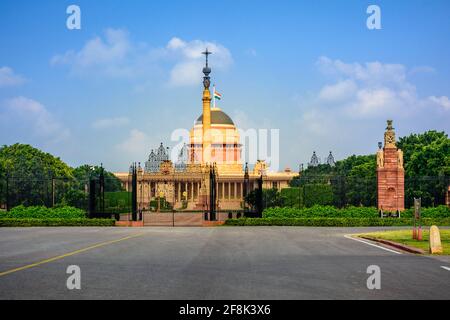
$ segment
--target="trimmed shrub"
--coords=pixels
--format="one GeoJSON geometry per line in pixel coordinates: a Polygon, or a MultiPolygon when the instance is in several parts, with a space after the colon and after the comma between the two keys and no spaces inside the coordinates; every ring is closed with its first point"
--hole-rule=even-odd
{"type": "MultiPolygon", "coordinates": [[[[310,208],[293,208],[289,207],[279,208],[268,208],[263,213],[263,218],[313,218],[318,217],[341,218],[376,218],[380,216],[376,207],[349,207],[341,209],[331,206],[319,206],[317,205],[310,208]]],[[[422,208],[421,217],[424,218],[450,218],[450,209],[446,206],[439,206],[434,208],[422,208]]],[[[414,209],[408,209],[401,213],[401,218],[408,218],[412,219],[414,209]]]]}
{"type": "Polygon", "coordinates": [[[0,212],[0,218],[22,219],[79,219],[86,218],[86,215],[85,211],[77,208],[67,206],[63,207],[48,208],[44,206],[36,206],[26,207],[21,205],[11,209],[9,212],[0,212]]]}
{"type": "Polygon", "coordinates": [[[308,184],[302,187],[306,189],[304,191],[304,197],[303,201],[305,207],[311,207],[316,205],[320,205],[325,206],[333,204],[333,193],[332,186],[328,184],[308,184]]]}
{"type": "Polygon", "coordinates": [[[302,195],[302,189],[298,187],[292,187],[290,188],[285,188],[280,191],[281,196],[283,200],[283,205],[287,207],[298,207],[302,205],[303,204],[302,195]]]}
{"type": "MultiPolygon", "coordinates": [[[[444,205],[442,205],[437,207],[423,208],[421,210],[421,217],[424,218],[450,218],[450,208],[444,205]]],[[[402,217],[407,217],[411,218],[413,217],[414,209],[412,208],[408,209],[401,213],[402,217]]]]}
{"type": "Polygon", "coordinates": [[[317,205],[310,208],[291,208],[287,207],[283,208],[272,208],[266,209],[263,213],[263,218],[319,218],[323,217],[336,218],[375,218],[379,217],[378,210],[373,207],[350,207],[343,209],[338,209],[332,206],[321,206],[317,205]]]}
{"type": "MultiPolygon", "coordinates": [[[[390,226],[412,226],[412,221],[408,218],[397,219],[367,218],[260,218],[262,219],[254,218],[244,218],[242,219],[230,219],[225,222],[225,225],[232,226],[305,226],[328,227],[355,227],[390,226]]],[[[429,226],[433,225],[444,226],[450,226],[450,218],[424,218],[422,221],[423,226],[429,226]]]]}
{"type": "Polygon", "coordinates": [[[117,191],[119,192],[105,192],[105,212],[110,213],[127,213],[131,211],[131,192],[121,191],[117,191]]]}
{"type": "Polygon", "coordinates": [[[46,227],[69,226],[79,227],[86,226],[107,227],[115,225],[115,219],[88,219],[84,218],[80,219],[62,219],[54,218],[34,219],[30,218],[26,219],[2,218],[0,220],[0,227],[46,227]]]}
{"type": "Polygon", "coordinates": [[[283,200],[283,205],[287,207],[311,207],[317,205],[325,206],[334,204],[332,203],[334,198],[332,186],[328,184],[309,184],[298,187],[286,188],[281,190],[281,196],[283,200]]]}

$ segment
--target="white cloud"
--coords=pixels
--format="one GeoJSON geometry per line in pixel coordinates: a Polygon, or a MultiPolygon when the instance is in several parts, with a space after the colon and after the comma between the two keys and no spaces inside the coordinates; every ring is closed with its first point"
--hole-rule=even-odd
{"type": "Polygon", "coordinates": [[[119,29],[110,29],[105,30],[104,39],[98,36],[87,41],[83,48],[78,51],[70,50],[63,54],[53,56],[51,60],[51,65],[69,65],[71,68],[71,73],[78,75],[93,75],[99,73],[103,75],[114,77],[132,77],[134,72],[139,70],[128,63],[129,57],[135,49],[129,40],[128,34],[125,30],[119,29]]]}
{"type": "Polygon", "coordinates": [[[324,102],[337,108],[352,117],[378,117],[409,116],[413,114],[420,113],[422,108],[433,103],[445,107],[447,97],[422,99],[418,97],[416,88],[408,79],[409,72],[406,66],[399,64],[385,64],[380,62],[354,63],[346,63],[339,60],[333,60],[327,57],[320,57],[316,64],[321,72],[335,78],[336,83],[324,85],[318,95],[316,103],[320,105],[324,102]]]}
{"type": "Polygon", "coordinates": [[[450,99],[446,96],[437,97],[435,96],[430,96],[429,99],[431,102],[440,106],[446,110],[449,110],[450,112],[450,99]]]}
{"type": "MultiPolygon", "coordinates": [[[[393,119],[397,125],[399,135],[433,129],[440,129],[448,127],[450,106],[450,99],[446,96],[419,97],[418,91],[410,78],[411,72],[407,67],[401,64],[386,64],[379,62],[360,63],[356,62],[349,63],[324,57],[320,57],[317,62],[318,69],[325,75],[326,83],[319,88],[314,95],[302,95],[302,99],[296,102],[300,114],[294,121],[295,127],[285,129],[281,134],[287,136],[295,136],[296,139],[285,140],[285,150],[292,153],[292,157],[296,157],[300,154],[303,161],[308,162],[314,149],[322,157],[326,156],[330,150],[336,151],[337,159],[353,154],[367,154],[376,151],[376,143],[381,140],[386,119],[393,119]]],[[[424,67],[423,72],[432,71],[424,67]]]]}
{"type": "Polygon", "coordinates": [[[8,123],[15,127],[15,126],[24,125],[32,130],[33,133],[44,138],[49,142],[55,143],[67,139],[70,135],[70,131],[66,128],[58,121],[55,118],[42,104],[34,100],[20,96],[4,101],[3,106],[4,111],[2,114],[2,118],[8,119],[8,123]]]}
{"type": "Polygon", "coordinates": [[[186,47],[186,42],[176,37],[175,37],[171,39],[167,45],[167,48],[172,50],[181,49],[186,47]]]}
{"type": "Polygon", "coordinates": [[[411,75],[423,73],[428,74],[432,74],[436,72],[436,71],[433,67],[427,66],[418,66],[411,68],[411,69],[408,73],[411,75]]]}
{"type": "Polygon", "coordinates": [[[340,60],[331,60],[330,58],[322,56],[318,60],[317,64],[319,68],[323,73],[345,77],[370,84],[383,83],[392,83],[400,85],[404,84],[406,77],[406,67],[400,64],[385,64],[378,62],[368,62],[364,64],[356,63],[345,63],[340,60]]]}
{"type": "Polygon", "coordinates": [[[127,117],[118,117],[114,118],[106,118],[97,120],[91,124],[94,129],[104,129],[122,127],[127,125],[131,122],[130,121],[127,117]]]}
{"type": "Polygon", "coordinates": [[[181,39],[174,37],[169,42],[166,47],[170,56],[175,56],[178,61],[172,69],[170,73],[170,78],[169,83],[174,86],[186,86],[198,84],[202,76],[202,69],[204,65],[204,57],[202,54],[206,48],[213,53],[209,58],[210,62],[210,65],[219,70],[226,70],[233,62],[232,56],[229,50],[222,45],[214,42],[195,40],[188,42],[184,41],[181,39]]]}
{"type": "Polygon", "coordinates": [[[148,135],[143,132],[133,128],[130,132],[127,138],[121,143],[116,146],[116,149],[121,152],[129,153],[132,155],[140,155],[143,151],[147,150],[150,144],[148,135]]]}
{"type": "Polygon", "coordinates": [[[118,78],[134,79],[144,83],[148,82],[149,78],[158,76],[162,68],[166,70],[162,72],[170,85],[177,86],[195,85],[201,81],[204,59],[202,52],[207,48],[214,53],[210,56],[211,66],[216,70],[226,70],[232,63],[232,57],[230,51],[222,45],[215,42],[199,40],[188,41],[175,37],[169,40],[165,47],[153,47],[145,42],[134,43],[124,29],[106,29],[103,37],[98,36],[91,39],[78,51],[70,50],[65,53],[52,56],[51,65],[66,65],[70,67],[71,74],[92,77],[104,76],[118,78]]]}
{"type": "Polygon", "coordinates": [[[22,84],[25,82],[25,78],[20,75],[16,74],[11,68],[4,66],[5,67],[0,67],[0,87],[17,86],[22,84]]]}
{"type": "Polygon", "coordinates": [[[319,94],[319,98],[326,101],[339,101],[347,99],[355,93],[357,89],[357,84],[352,80],[348,79],[346,80],[337,82],[336,84],[331,85],[327,85],[322,88],[319,94]]]}

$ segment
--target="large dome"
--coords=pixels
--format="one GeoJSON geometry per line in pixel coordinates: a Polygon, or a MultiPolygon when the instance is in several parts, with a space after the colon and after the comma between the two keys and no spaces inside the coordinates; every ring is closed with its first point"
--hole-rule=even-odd
{"type": "MultiPolygon", "coordinates": [[[[215,108],[211,109],[211,124],[215,124],[232,125],[234,126],[234,122],[232,120],[228,115],[218,108],[215,108]]],[[[202,115],[197,119],[196,123],[197,125],[203,123],[203,115],[202,115]]]]}

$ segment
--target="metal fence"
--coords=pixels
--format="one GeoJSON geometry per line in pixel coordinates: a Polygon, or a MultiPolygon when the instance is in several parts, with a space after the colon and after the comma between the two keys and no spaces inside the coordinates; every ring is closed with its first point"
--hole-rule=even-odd
{"type": "MultiPolygon", "coordinates": [[[[42,177],[31,179],[27,177],[11,176],[0,179],[0,208],[4,210],[18,205],[51,207],[68,205],[82,209],[88,212],[109,215],[133,213],[133,199],[132,192],[111,190],[110,186],[114,183],[106,177],[103,186],[98,178],[94,179],[63,179],[56,177],[42,177]]],[[[362,206],[373,207],[377,206],[377,177],[364,178],[348,176],[332,176],[328,177],[318,176],[314,177],[308,176],[292,181],[292,188],[281,190],[274,200],[268,189],[263,194],[263,209],[272,206],[310,207],[316,204],[323,205],[330,205],[338,207],[353,206],[362,206]]],[[[414,198],[421,198],[423,207],[431,207],[446,204],[450,182],[450,177],[405,177],[405,208],[413,207],[414,198]]]]}
{"type": "MultiPolygon", "coordinates": [[[[358,206],[377,207],[377,177],[370,177],[364,178],[352,176],[306,176],[293,181],[292,185],[296,187],[297,197],[290,195],[292,206],[297,204],[302,207],[309,207],[315,204],[332,205],[340,208],[347,206],[358,206]]],[[[450,177],[442,176],[437,177],[405,177],[404,182],[404,190],[405,208],[411,208],[414,204],[414,198],[421,198],[423,206],[432,207],[447,204],[448,190],[450,183],[450,177]]]]}
{"type": "Polygon", "coordinates": [[[45,177],[32,179],[15,176],[9,176],[0,180],[0,208],[6,210],[20,205],[29,206],[45,206],[49,208],[59,206],[71,206],[82,209],[91,214],[97,215],[104,214],[109,216],[120,213],[126,213],[131,211],[131,193],[123,191],[109,191],[108,186],[112,185],[113,179],[104,178],[103,184],[99,179],[72,179],[52,177],[45,177]]]}

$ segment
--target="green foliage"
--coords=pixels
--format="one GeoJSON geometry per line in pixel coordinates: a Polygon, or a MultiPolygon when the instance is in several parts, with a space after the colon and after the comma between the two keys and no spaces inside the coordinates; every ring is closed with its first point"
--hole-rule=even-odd
{"type": "MultiPolygon", "coordinates": [[[[262,195],[263,207],[264,208],[268,208],[272,207],[283,206],[283,199],[280,192],[276,189],[263,189],[262,195]]],[[[257,196],[257,190],[252,190],[254,191],[249,192],[245,199],[246,199],[247,202],[251,207],[256,208],[257,196]]]]}
{"type": "MultiPolygon", "coordinates": [[[[86,183],[88,183],[90,177],[95,179],[99,179],[102,168],[98,166],[83,165],[73,169],[73,175],[75,179],[78,183],[78,190],[84,190],[86,183]]],[[[105,192],[116,192],[123,191],[120,180],[112,173],[105,170],[104,169],[105,188],[105,192]]]]}
{"type": "MultiPolygon", "coordinates": [[[[442,205],[441,206],[426,208],[422,208],[421,211],[421,217],[424,218],[450,218],[450,209],[448,206],[442,205]]],[[[408,209],[401,213],[402,217],[408,217],[412,218],[413,217],[414,209],[412,208],[408,209]]]]}
{"type": "Polygon", "coordinates": [[[322,205],[332,204],[338,207],[343,207],[348,205],[361,206],[374,206],[376,203],[376,155],[360,156],[353,155],[345,159],[337,162],[334,167],[323,164],[316,167],[310,167],[303,171],[300,177],[294,178],[291,182],[291,186],[296,187],[301,187],[306,186],[306,192],[301,193],[300,197],[304,197],[305,200],[303,205],[310,206],[317,204],[322,205]],[[313,188],[308,192],[308,187],[313,188]]]}
{"type": "Polygon", "coordinates": [[[155,199],[150,201],[150,208],[152,211],[156,211],[158,209],[158,205],[160,210],[161,211],[172,211],[173,209],[172,205],[164,198],[157,198],[155,199]]]}
{"type": "Polygon", "coordinates": [[[283,204],[283,197],[282,199],[281,194],[277,189],[271,188],[273,189],[269,189],[263,190],[262,198],[263,200],[263,208],[268,208],[282,206],[283,204]]]}
{"type": "Polygon", "coordinates": [[[287,207],[279,208],[272,208],[266,209],[263,213],[263,218],[321,218],[325,217],[334,218],[375,218],[379,217],[377,209],[373,207],[349,207],[342,209],[338,209],[333,206],[322,206],[316,205],[309,208],[291,208],[287,207]]]}
{"type": "Polygon", "coordinates": [[[78,208],[87,208],[88,199],[88,195],[85,191],[79,190],[75,188],[70,188],[65,192],[62,201],[61,199],[61,204],[78,208]]]}
{"type": "Polygon", "coordinates": [[[59,159],[49,154],[41,151],[28,145],[20,144],[15,144],[10,146],[4,146],[0,148],[0,202],[5,203],[6,199],[6,180],[8,177],[9,185],[10,205],[15,206],[20,204],[31,205],[50,205],[51,201],[51,195],[52,177],[58,177],[63,180],[72,178],[72,171],[70,167],[59,159]]]}
{"type": "MultiPolygon", "coordinates": [[[[276,208],[268,208],[263,213],[263,218],[314,218],[318,217],[343,218],[376,218],[380,216],[376,207],[354,207],[352,206],[340,209],[333,206],[319,206],[317,205],[310,208],[294,208],[290,207],[276,208]]],[[[444,205],[432,208],[422,208],[421,213],[421,218],[450,218],[450,208],[444,205]]],[[[412,218],[414,209],[408,209],[401,213],[401,218],[412,218]]]]}
{"type": "Polygon", "coordinates": [[[15,207],[8,212],[0,212],[0,218],[14,218],[19,219],[23,218],[32,219],[51,219],[55,218],[66,219],[75,219],[86,218],[86,214],[84,210],[72,207],[63,207],[49,208],[42,206],[36,206],[26,207],[22,205],[15,207]]]}
{"type": "Polygon", "coordinates": [[[105,210],[106,212],[117,213],[127,213],[131,212],[131,192],[122,191],[118,191],[116,192],[105,192],[105,210]]]}
{"type": "Polygon", "coordinates": [[[331,184],[306,184],[299,187],[287,188],[281,190],[282,206],[287,207],[297,207],[295,208],[311,207],[317,205],[332,205],[334,197],[333,193],[333,189],[331,184]]]}
{"type": "MultiPolygon", "coordinates": [[[[405,201],[406,207],[412,207],[414,198],[422,197],[422,206],[429,207],[444,204],[446,190],[450,182],[450,140],[445,132],[429,131],[422,134],[413,134],[399,139],[397,146],[404,151],[405,179],[405,201]]],[[[336,166],[322,165],[304,170],[299,178],[295,178],[291,183],[292,187],[315,184],[331,184],[333,192],[333,204],[338,207],[344,207],[349,205],[360,206],[376,206],[377,187],[376,172],[376,155],[357,156],[353,155],[343,160],[336,162],[336,166]]]]}
{"type": "Polygon", "coordinates": [[[14,218],[0,218],[0,227],[55,227],[62,226],[85,227],[89,226],[102,227],[109,227],[115,225],[115,219],[90,219],[82,218],[78,219],[50,218],[39,219],[25,218],[20,219],[14,218]]]}
{"type": "MultiPolygon", "coordinates": [[[[228,226],[304,226],[327,227],[361,227],[384,226],[411,226],[412,222],[411,219],[401,218],[403,219],[392,219],[370,218],[259,218],[243,218],[239,219],[228,219],[224,224],[228,226]]],[[[429,226],[433,225],[442,226],[450,226],[450,218],[424,218],[422,221],[423,226],[429,226]]]]}
{"type": "MultiPolygon", "coordinates": [[[[30,206],[43,205],[49,207],[53,205],[68,205],[80,208],[87,208],[87,196],[86,189],[88,184],[89,176],[98,179],[101,169],[100,167],[94,167],[86,165],[73,169],[59,159],[48,153],[43,152],[29,145],[19,144],[15,144],[10,146],[4,146],[0,148],[0,204],[6,204],[6,186],[8,181],[8,190],[10,207],[14,207],[20,205],[30,206]]],[[[122,191],[120,180],[110,172],[104,171],[105,181],[105,191],[122,191]]]]}
{"type": "Polygon", "coordinates": [[[400,138],[397,144],[404,152],[405,177],[405,192],[406,204],[408,207],[413,205],[413,199],[418,197],[422,198],[422,206],[432,206],[444,203],[446,189],[449,183],[450,171],[450,140],[445,132],[429,131],[422,134],[413,134],[407,137],[400,138]]]}
{"type": "Polygon", "coordinates": [[[304,206],[309,207],[316,205],[331,205],[333,202],[333,193],[331,185],[327,184],[310,184],[302,186],[304,189],[304,193],[302,193],[304,196],[303,202],[304,206]]]}
{"type": "Polygon", "coordinates": [[[288,207],[301,207],[303,204],[303,188],[295,187],[290,187],[292,188],[288,188],[282,189],[280,193],[283,200],[283,206],[288,207]]]}

